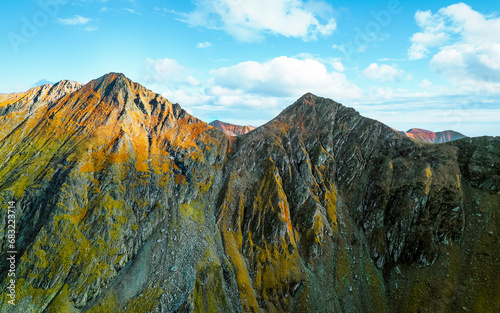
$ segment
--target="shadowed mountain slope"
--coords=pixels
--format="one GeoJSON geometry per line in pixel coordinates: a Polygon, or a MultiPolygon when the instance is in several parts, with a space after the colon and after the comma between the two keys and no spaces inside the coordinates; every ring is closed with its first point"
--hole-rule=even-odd
{"type": "MultiPolygon", "coordinates": [[[[31,114],[0,141],[0,198],[2,202],[16,201],[17,231],[16,306],[7,305],[7,291],[3,290],[0,312],[414,312],[494,312],[500,308],[499,286],[498,205],[500,201],[500,141],[498,137],[468,138],[444,144],[431,145],[411,139],[332,100],[306,94],[271,121],[249,133],[234,138],[193,117],[176,105],[121,75],[112,72],[55,101],[35,119],[31,114]]],[[[7,242],[2,235],[0,263],[3,286],[7,286],[7,242]]],[[[1,229],[6,229],[6,210],[0,212],[1,229]]]]}

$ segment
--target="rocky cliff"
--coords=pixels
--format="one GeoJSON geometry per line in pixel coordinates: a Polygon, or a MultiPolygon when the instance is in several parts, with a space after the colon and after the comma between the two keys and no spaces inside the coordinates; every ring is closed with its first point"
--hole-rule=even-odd
{"type": "Polygon", "coordinates": [[[224,133],[231,136],[236,136],[245,134],[255,129],[255,127],[248,125],[244,126],[238,125],[222,122],[218,120],[213,121],[208,124],[217,128],[223,132],[224,133]]]}
{"type": "Polygon", "coordinates": [[[0,140],[0,200],[5,204],[15,200],[17,237],[16,306],[8,305],[6,210],[0,211],[2,288],[0,312],[311,312],[497,312],[500,308],[499,244],[500,162],[500,139],[496,137],[469,138],[445,144],[429,144],[415,141],[334,101],[307,94],[268,123],[247,134],[232,138],[186,113],[181,107],[118,74],[108,74],[54,101],[36,115],[30,114],[0,140]]]}

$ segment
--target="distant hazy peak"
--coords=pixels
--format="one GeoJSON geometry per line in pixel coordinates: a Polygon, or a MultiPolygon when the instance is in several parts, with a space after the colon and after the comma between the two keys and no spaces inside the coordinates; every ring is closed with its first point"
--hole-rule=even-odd
{"type": "Polygon", "coordinates": [[[410,138],[421,141],[425,142],[434,143],[442,143],[456,140],[468,137],[460,133],[452,130],[447,130],[439,132],[433,132],[428,130],[417,128],[413,128],[405,132],[403,131],[398,132],[410,138]]]}
{"type": "Polygon", "coordinates": [[[236,136],[245,134],[257,128],[249,125],[244,126],[227,123],[217,120],[215,120],[211,122],[210,121],[209,125],[217,128],[226,134],[232,136],[236,136]]]}

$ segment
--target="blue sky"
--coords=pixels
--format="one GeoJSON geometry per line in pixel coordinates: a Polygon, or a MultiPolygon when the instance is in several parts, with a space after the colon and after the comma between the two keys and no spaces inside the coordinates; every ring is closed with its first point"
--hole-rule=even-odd
{"type": "Polygon", "coordinates": [[[180,1],[100,0],[42,0],[38,1],[2,1],[0,8],[2,31],[0,42],[0,93],[23,91],[42,83],[69,79],[84,83],[110,72],[119,72],[178,103],[190,113],[207,122],[218,119],[228,122],[258,126],[268,121],[306,92],[333,99],[356,109],[363,115],[383,122],[399,131],[417,127],[435,131],[453,129],[470,136],[500,135],[500,4],[496,1],[388,1],[214,0],[180,1]]]}

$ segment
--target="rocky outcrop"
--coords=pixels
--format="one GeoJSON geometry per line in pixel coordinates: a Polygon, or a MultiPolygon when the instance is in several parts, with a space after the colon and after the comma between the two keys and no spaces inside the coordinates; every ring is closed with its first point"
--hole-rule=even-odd
{"type": "MultiPolygon", "coordinates": [[[[179,106],[118,74],[108,74],[53,102],[37,121],[30,116],[0,141],[0,196],[2,203],[16,200],[17,228],[16,306],[7,305],[5,289],[1,297],[0,312],[413,312],[493,312],[499,310],[499,246],[497,206],[500,201],[500,139],[491,137],[471,138],[435,145],[414,141],[376,121],[368,119],[334,101],[307,94],[268,123],[247,134],[231,138],[185,112],[179,106]]],[[[7,287],[7,243],[1,235],[0,278],[7,287]]],[[[5,230],[6,211],[0,211],[0,228],[5,230]]]]}
{"type": "Polygon", "coordinates": [[[220,120],[215,120],[209,123],[209,125],[215,127],[227,135],[232,136],[236,136],[245,134],[255,129],[255,127],[248,125],[244,126],[236,125],[219,121],[220,120]]]}
{"type": "Polygon", "coordinates": [[[406,132],[401,131],[400,133],[410,138],[421,141],[425,142],[434,143],[442,143],[456,140],[461,139],[466,137],[466,136],[458,132],[450,130],[439,132],[433,132],[428,130],[416,128],[412,128],[406,132]]]}

